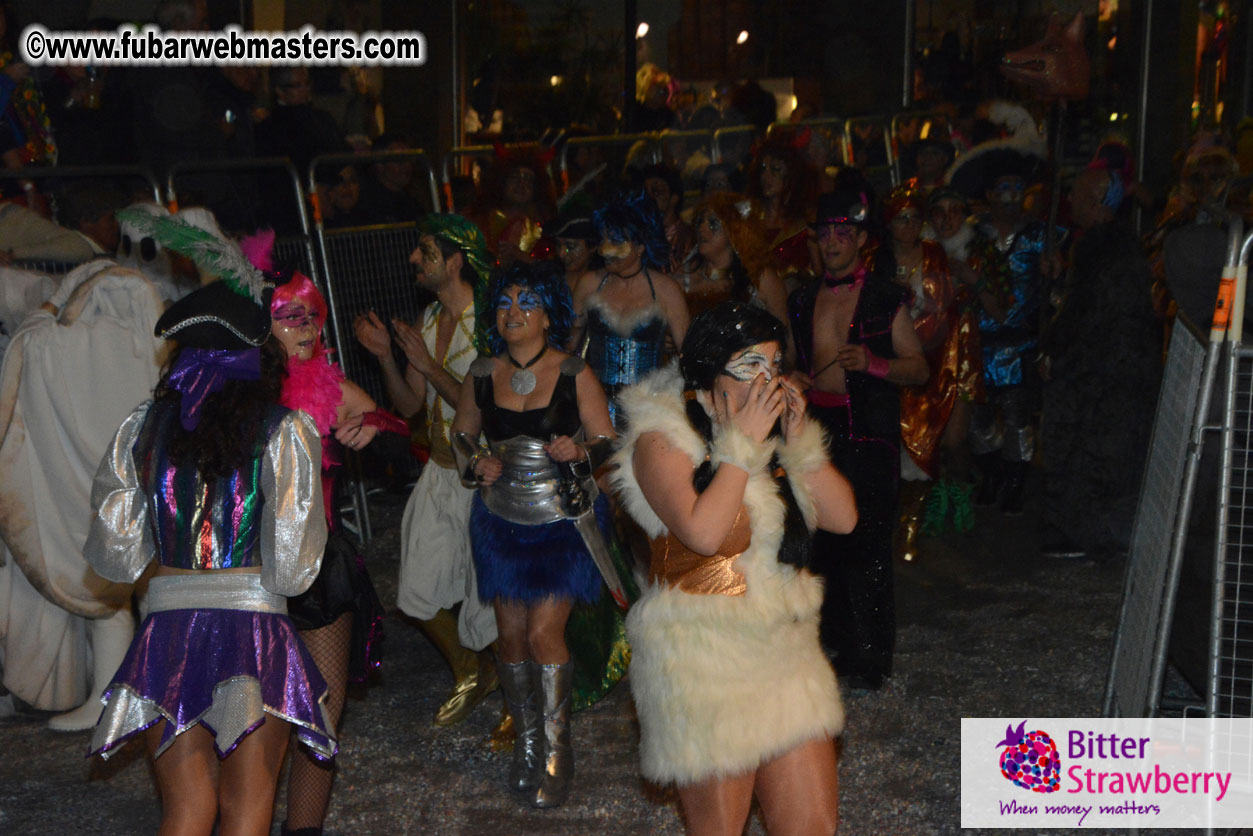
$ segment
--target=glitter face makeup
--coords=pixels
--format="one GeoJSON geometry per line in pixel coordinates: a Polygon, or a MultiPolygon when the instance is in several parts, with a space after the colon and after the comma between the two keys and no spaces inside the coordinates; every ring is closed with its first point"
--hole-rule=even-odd
{"type": "Polygon", "coordinates": [[[515,305],[523,316],[529,316],[537,310],[542,310],[543,304],[539,296],[529,289],[523,289],[517,292],[516,304],[513,297],[506,292],[500,294],[497,300],[497,310],[506,312],[515,305]]]}
{"type": "Polygon", "coordinates": [[[697,228],[707,228],[711,233],[716,233],[722,230],[723,226],[719,217],[714,212],[709,212],[697,221],[697,228]]]}
{"type": "Polygon", "coordinates": [[[754,380],[758,375],[763,375],[768,382],[780,374],[784,356],[775,342],[751,346],[733,357],[723,370],[724,374],[738,381],[747,382],[754,380]]]}
{"type": "Polygon", "coordinates": [[[429,240],[423,240],[420,245],[420,249],[422,254],[422,261],[430,263],[437,263],[443,260],[442,253],[436,243],[431,239],[429,240]]]}
{"type": "Polygon", "coordinates": [[[840,243],[847,244],[852,242],[855,238],[858,230],[857,227],[847,225],[827,224],[817,228],[816,235],[819,241],[825,241],[829,239],[833,239],[840,243]]]}
{"type": "Polygon", "coordinates": [[[289,358],[305,360],[312,356],[317,336],[317,328],[313,314],[305,305],[298,303],[290,303],[282,306],[275,311],[272,317],[272,332],[282,345],[289,358]]]}

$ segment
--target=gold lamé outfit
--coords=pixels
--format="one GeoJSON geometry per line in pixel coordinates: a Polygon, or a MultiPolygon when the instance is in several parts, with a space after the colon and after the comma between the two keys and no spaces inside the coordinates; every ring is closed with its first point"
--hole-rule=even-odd
{"type": "Polygon", "coordinates": [[[713,594],[733,596],[743,595],[747,588],[744,575],[732,567],[733,563],[751,544],[751,525],[745,508],[741,506],[730,530],[714,555],[704,555],[693,551],[683,544],[671,533],[650,540],[651,554],[649,577],[650,583],[663,583],[690,594],[713,594]]]}
{"type": "Polygon", "coordinates": [[[927,383],[920,387],[904,387],[901,393],[901,419],[902,441],[915,463],[930,476],[936,476],[939,443],[958,398],[978,403],[984,398],[981,355],[977,322],[966,297],[966,289],[955,292],[949,272],[946,252],[936,242],[924,241],[920,281],[913,282],[911,308],[916,332],[923,345],[930,373],[927,383]]]}

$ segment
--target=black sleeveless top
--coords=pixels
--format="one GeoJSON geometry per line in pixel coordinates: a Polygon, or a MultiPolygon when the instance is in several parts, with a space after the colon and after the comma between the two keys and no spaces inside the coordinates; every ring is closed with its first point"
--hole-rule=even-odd
{"type": "MultiPolygon", "coordinates": [[[[896,357],[891,338],[891,327],[897,312],[906,300],[907,291],[902,287],[872,276],[863,285],[850,327],[847,344],[863,344],[876,356],[891,359],[896,357]]],[[[851,428],[859,436],[894,440],[900,437],[900,398],[898,386],[868,374],[854,373],[845,376],[847,394],[850,399],[851,428]]],[[[788,304],[798,368],[813,372],[813,315],[818,293],[824,290],[822,282],[818,281],[798,289],[789,297],[788,304]]]]}
{"type": "Polygon", "coordinates": [[[498,406],[495,401],[492,374],[492,358],[480,357],[473,363],[470,371],[474,378],[474,396],[481,413],[482,430],[489,442],[496,442],[522,435],[547,441],[555,436],[575,434],[581,426],[577,397],[576,378],[586,365],[580,357],[568,357],[561,365],[559,377],[548,405],[529,410],[517,411],[498,406]]]}

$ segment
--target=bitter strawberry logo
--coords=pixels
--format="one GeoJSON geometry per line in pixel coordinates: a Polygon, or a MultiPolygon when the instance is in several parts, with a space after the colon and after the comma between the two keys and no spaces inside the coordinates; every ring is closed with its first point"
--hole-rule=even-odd
{"type": "Polygon", "coordinates": [[[1050,735],[1040,730],[1025,732],[1026,720],[1015,729],[1010,724],[1006,730],[1006,738],[996,745],[1005,747],[1001,753],[999,762],[1002,775],[1011,782],[1032,792],[1051,793],[1059,790],[1060,760],[1057,747],[1050,735]]]}

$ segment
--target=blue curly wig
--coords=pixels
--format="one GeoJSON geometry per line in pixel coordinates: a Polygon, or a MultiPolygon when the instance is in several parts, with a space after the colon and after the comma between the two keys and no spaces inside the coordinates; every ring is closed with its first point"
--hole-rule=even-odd
{"type": "Polygon", "coordinates": [[[506,268],[494,271],[484,303],[478,310],[478,331],[494,356],[500,356],[505,350],[505,343],[496,326],[497,300],[504,291],[513,286],[529,289],[538,296],[549,319],[548,342],[553,348],[564,349],[570,335],[574,317],[572,297],[569,287],[565,280],[564,268],[560,262],[546,260],[535,262],[518,261],[506,268]]]}
{"type": "Polygon", "coordinates": [[[616,243],[627,242],[642,244],[644,248],[642,256],[643,265],[655,270],[664,270],[668,265],[670,246],[665,236],[663,220],[654,200],[646,193],[642,191],[636,195],[615,197],[593,215],[596,230],[602,237],[616,243]]]}

